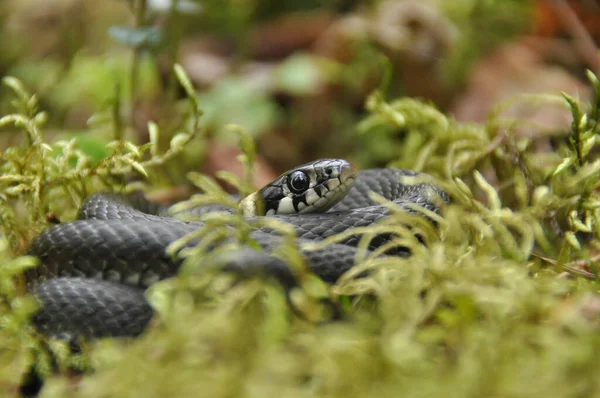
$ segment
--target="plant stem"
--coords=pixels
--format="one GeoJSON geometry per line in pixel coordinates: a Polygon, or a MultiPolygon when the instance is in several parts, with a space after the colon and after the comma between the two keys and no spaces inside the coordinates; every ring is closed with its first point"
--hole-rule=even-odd
{"type": "MultiPolygon", "coordinates": [[[[131,97],[130,110],[130,124],[132,128],[135,126],[136,104],[138,85],[138,76],[141,53],[142,49],[137,46],[134,50],[133,55],[130,82],[130,93],[131,97]]],[[[134,24],[135,28],[139,28],[145,25],[146,5],[146,0],[134,0],[134,18],[135,16],[134,24]]]]}
{"type": "Polygon", "coordinates": [[[112,108],[113,131],[115,140],[123,140],[123,129],[120,111],[121,111],[121,87],[118,79],[115,85],[115,91],[114,100],[112,108]]]}
{"type": "Polygon", "coordinates": [[[179,0],[173,0],[171,5],[168,22],[169,36],[169,55],[171,64],[169,69],[170,73],[168,81],[168,96],[170,101],[174,101],[177,96],[178,82],[177,77],[173,70],[174,65],[178,62],[181,38],[183,33],[181,23],[179,19],[180,14],[178,10],[179,0]]]}

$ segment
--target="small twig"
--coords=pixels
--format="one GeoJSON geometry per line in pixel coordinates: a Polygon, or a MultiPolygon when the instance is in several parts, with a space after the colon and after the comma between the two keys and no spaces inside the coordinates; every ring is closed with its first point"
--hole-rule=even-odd
{"type": "Polygon", "coordinates": [[[600,254],[596,254],[588,259],[580,260],[575,260],[568,263],[566,264],[573,266],[584,266],[590,263],[592,263],[600,260],[600,254]]]}
{"type": "Polygon", "coordinates": [[[600,73],[600,60],[598,56],[598,49],[593,39],[570,5],[564,0],[552,0],[552,6],[556,12],[557,16],[561,21],[565,28],[574,39],[576,49],[584,60],[589,64],[590,68],[594,70],[596,74],[600,73]]]}
{"type": "MultiPolygon", "coordinates": [[[[580,268],[579,267],[585,266],[589,264],[600,260],[600,254],[596,254],[598,255],[593,256],[588,259],[571,261],[571,262],[562,265],[563,268],[570,273],[585,277],[586,278],[595,280],[597,278],[595,274],[580,268]]],[[[550,264],[558,266],[559,262],[551,258],[534,253],[531,253],[531,255],[540,259],[550,264]]]]}
{"type": "Polygon", "coordinates": [[[592,273],[579,268],[573,267],[568,265],[564,265],[563,268],[570,273],[585,277],[586,278],[594,280],[596,279],[596,275],[592,273]]]}

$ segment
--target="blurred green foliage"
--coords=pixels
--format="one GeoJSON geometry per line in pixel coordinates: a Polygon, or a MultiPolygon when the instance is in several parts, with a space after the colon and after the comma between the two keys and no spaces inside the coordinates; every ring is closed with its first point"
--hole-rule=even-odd
{"type": "Polygon", "coordinates": [[[485,0],[441,1],[436,2],[459,29],[459,38],[449,58],[445,63],[445,69],[449,81],[458,84],[463,83],[474,63],[483,56],[492,51],[499,45],[503,44],[515,36],[523,32],[527,32],[532,29],[532,2],[528,0],[485,0]]]}
{"type": "MultiPolygon", "coordinates": [[[[92,1],[61,0],[52,7],[41,0],[11,1],[0,7],[0,17],[6,21],[1,33],[11,48],[0,55],[0,71],[20,79],[38,95],[40,102],[49,112],[49,127],[78,134],[90,116],[109,107],[112,100],[118,97],[125,126],[135,123],[134,112],[139,105],[161,113],[155,120],[162,128],[165,139],[175,134],[179,113],[167,99],[172,99],[176,87],[174,75],[165,76],[165,65],[174,64],[184,40],[222,39],[225,50],[233,53],[234,69],[229,75],[201,93],[212,131],[225,132],[218,125],[224,123],[241,123],[257,136],[279,129],[290,130],[294,137],[305,135],[306,114],[301,102],[282,107],[275,93],[301,98],[323,95],[323,85],[333,85],[340,94],[328,114],[331,120],[321,128],[326,130],[324,147],[331,147],[334,142],[345,141],[342,153],[358,153],[366,165],[380,165],[391,158],[384,138],[371,155],[359,154],[363,144],[352,146],[348,139],[348,132],[365,113],[356,107],[377,72],[379,51],[370,38],[359,35],[350,42],[350,59],[342,63],[309,54],[294,54],[281,60],[274,72],[274,86],[266,93],[258,90],[236,67],[252,60],[253,30],[262,23],[287,15],[315,13],[325,9],[341,18],[351,11],[369,18],[381,1],[362,1],[318,0],[309,2],[237,1],[207,1],[181,0],[181,4],[170,8],[161,2],[112,0],[100,7],[92,1]]],[[[528,2],[522,0],[500,1],[463,0],[455,2],[430,2],[443,11],[459,32],[458,39],[446,53],[440,55],[449,83],[460,84],[478,57],[525,29],[529,17],[528,2]]],[[[10,92],[3,89],[0,93],[0,112],[8,113],[10,92]]],[[[390,87],[394,95],[403,95],[402,83],[393,75],[390,87]]],[[[131,134],[144,135],[143,126],[136,125],[131,134]]],[[[303,148],[302,136],[292,142],[303,148]]],[[[371,20],[371,30],[378,28],[376,20],[371,20]]],[[[309,139],[305,147],[314,146],[309,139]]]]}

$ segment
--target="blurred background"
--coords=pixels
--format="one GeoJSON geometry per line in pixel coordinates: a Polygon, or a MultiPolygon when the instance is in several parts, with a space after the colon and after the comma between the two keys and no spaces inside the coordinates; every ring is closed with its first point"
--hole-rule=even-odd
{"type": "MultiPolygon", "coordinates": [[[[47,140],[77,137],[78,146],[96,160],[106,155],[105,145],[114,138],[115,109],[125,137],[138,144],[148,141],[148,121],[155,121],[160,128],[163,146],[187,123],[185,95],[173,74],[173,63],[181,63],[193,82],[203,111],[203,138],[194,141],[170,173],[174,183],[185,181],[183,170],[195,169],[209,173],[222,169],[237,171],[238,139],[223,127],[229,123],[241,124],[256,138],[259,154],[256,184],[262,184],[288,168],[321,157],[347,157],[362,168],[381,166],[402,156],[402,131],[373,131],[364,136],[356,128],[366,116],[365,101],[374,90],[383,86],[387,99],[409,96],[429,102],[458,121],[484,122],[495,105],[518,94],[567,92],[580,100],[589,96],[584,70],[600,71],[594,41],[600,37],[600,2],[593,0],[390,0],[380,1],[324,0],[76,0],[3,0],[0,4],[0,75],[18,76],[30,91],[38,94],[41,106],[50,115],[44,133],[47,140]]],[[[517,117],[527,119],[560,136],[567,131],[570,115],[566,109],[551,106],[511,109],[517,117]]],[[[23,138],[7,128],[0,130],[0,144],[3,148],[17,143],[23,138]]],[[[0,115],[10,112],[11,92],[5,87],[0,88],[0,115]]],[[[531,134],[524,127],[518,134],[531,134]]]]}

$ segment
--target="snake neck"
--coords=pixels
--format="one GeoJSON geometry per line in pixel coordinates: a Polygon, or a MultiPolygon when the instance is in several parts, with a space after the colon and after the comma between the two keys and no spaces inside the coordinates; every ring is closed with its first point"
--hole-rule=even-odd
{"type": "Polygon", "coordinates": [[[239,207],[244,217],[265,216],[265,205],[264,200],[259,192],[255,192],[243,198],[239,204],[239,207]]]}

